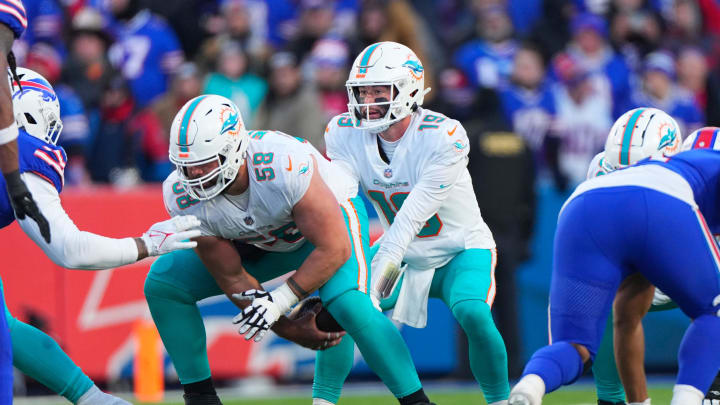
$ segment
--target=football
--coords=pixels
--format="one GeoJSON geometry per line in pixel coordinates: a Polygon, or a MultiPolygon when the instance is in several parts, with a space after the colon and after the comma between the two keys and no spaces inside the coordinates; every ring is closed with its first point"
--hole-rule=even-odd
{"type": "Polygon", "coordinates": [[[316,296],[306,298],[302,301],[292,310],[288,316],[291,319],[297,319],[301,317],[306,313],[313,310],[317,305],[321,305],[322,307],[316,317],[316,324],[318,329],[325,332],[339,332],[344,330],[322,304],[321,299],[316,296]]]}

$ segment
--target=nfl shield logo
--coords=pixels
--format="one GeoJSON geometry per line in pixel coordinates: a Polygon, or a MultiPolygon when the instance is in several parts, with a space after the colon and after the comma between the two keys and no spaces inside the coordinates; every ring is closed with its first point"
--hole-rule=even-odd
{"type": "Polygon", "coordinates": [[[244,218],[244,223],[245,221],[246,225],[252,225],[254,222],[253,218],[249,216],[244,218]]]}
{"type": "Polygon", "coordinates": [[[390,168],[386,168],[384,171],[384,177],[389,178],[391,178],[393,174],[391,169],[390,168]]]}

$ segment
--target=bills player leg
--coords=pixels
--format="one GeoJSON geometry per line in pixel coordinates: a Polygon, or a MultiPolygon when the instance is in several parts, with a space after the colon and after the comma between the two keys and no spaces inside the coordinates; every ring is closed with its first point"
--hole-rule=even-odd
{"type": "Polygon", "coordinates": [[[720,300],[720,253],[701,213],[683,202],[658,192],[647,190],[648,222],[647,250],[643,256],[646,260],[642,271],[646,278],[670,297],[693,322],[686,331],[678,353],[679,371],[671,404],[700,403],[720,368],[720,350],[715,339],[720,333],[720,319],[718,315],[720,300]]]}
{"type": "Polygon", "coordinates": [[[374,308],[368,294],[370,277],[368,258],[364,256],[369,249],[369,239],[368,220],[364,205],[360,198],[356,197],[347,204],[341,205],[349,230],[353,247],[353,255],[319,291],[322,301],[332,315],[354,340],[367,363],[399,400],[401,404],[429,403],[424,393],[409,352],[399,332],[389,319],[374,308]]]}
{"type": "Polygon", "coordinates": [[[554,241],[553,270],[550,294],[550,345],[535,352],[526,366],[521,379],[511,392],[509,403],[513,405],[536,405],[540,403],[543,395],[576,381],[593,360],[599,346],[616,291],[626,272],[623,267],[625,257],[636,255],[642,244],[642,233],[646,229],[644,207],[641,203],[643,190],[636,187],[617,187],[589,191],[577,197],[566,205],[559,219],[554,241]],[[625,209],[621,212],[616,209],[621,206],[625,209]]]}
{"type": "MultiPolygon", "coordinates": [[[[196,303],[204,298],[224,294],[193,250],[182,250],[161,256],[152,265],[145,283],[144,292],[154,321],[166,349],[172,361],[185,392],[186,403],[219,404],[212,382],[207,352],[205,328],[201,315],[196,303]]],[[[289,271],[276,267],[264,268],[264,277],[257,280],[263,282],[276,277],[289,271]]],[[[303,246],[300,250],[307,254],[307,249],[303,246]]]]}
{"type": "Polygon", "coordinates": [[[430,297],[442,299],[451,311],[468,337],[470,367],[475,378],[482,389],[488,404],[503,403],[508,399],[510,389],[508,379],[507,354],[504,342],[492,318],[491,309],[495,294],[494,269],[497,257],[495,249],[468,249],[458,254],[446,265],[436,270],[430,290],[430,297]]]}

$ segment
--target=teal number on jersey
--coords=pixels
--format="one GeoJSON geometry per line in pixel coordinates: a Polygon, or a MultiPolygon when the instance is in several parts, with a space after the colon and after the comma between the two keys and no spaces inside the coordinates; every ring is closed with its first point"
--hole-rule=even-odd
{"type": "MultiPolygon", "coordinates": [[[[389,224],[393,223],[396,214],[402,206],[409,193],[407,192],[397,192],[390,195],[390,200],[395,208],[391,207],[383,191],[369,190],[367,195],[379,205],[389,224]]],[[[417,236],[422,238],[425,237],[437,236],[442,228],[443,224],[438,215],[436,213],[427,221],[417,236]]]]}
{"type": "Polygon", "coordinates": [[[260,170],[259,168],[255,168],[254,171],[255,172],[257,181],[270,181],[274,179],[275,177],[273,169],[269,167],[267,167],[260,170]]]}
{"type": "Polygon", "coordinates": [[[193,198],[189,195],[186,192],[179,182],[177,182],[172,185],[172,189],[174,193],[180,195],[176,198],[176,202],[181,211],[199,202],[199,200],[193,198]]]}
{"type": "Polygon", "coordinates": [[[299,231],[296,226],[295,222],[291,222],[281,227],[268,232],[277,239],[279,239],[289,243],[294,243],[298,241],[304,237],[299,231]]]}

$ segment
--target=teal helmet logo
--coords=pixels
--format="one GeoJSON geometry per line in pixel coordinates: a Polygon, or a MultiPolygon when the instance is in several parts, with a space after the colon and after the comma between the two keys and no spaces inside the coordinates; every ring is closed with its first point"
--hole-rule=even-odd
{"type": "Polygon", "coordinates": [[[677,138],[677,130],[674,128],[670,128],[666,134],[662,137],[658,146],[658,150],[661,150],[666,147],[672,145],[676,142],[677,138]]]}

